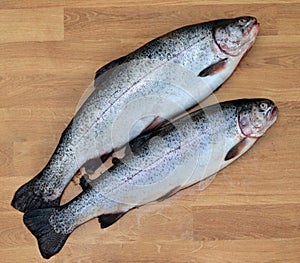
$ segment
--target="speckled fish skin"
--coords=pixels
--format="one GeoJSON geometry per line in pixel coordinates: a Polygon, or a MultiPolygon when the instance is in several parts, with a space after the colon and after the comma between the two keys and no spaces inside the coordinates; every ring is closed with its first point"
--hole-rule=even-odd
{"type": "MultiPolygon", "coordinates": [[[[131,144],[132,152],[119,161],[102,175],[90,183],[89,187],[73,200],[59,208],[52,208],[38,209],[27,212],[24,216],[24,222],[31,232],[37,237],[41,253],[45,258],[49,258],[60,250],[67,238],[75,228],[89,220],[100,215],[100,221],[111,215],[121,215],[134,208],[156,200],[164,199],[182,189],[208,178],[235,160],[248,150],[266,131],[277,120],[278,110],[272,101],[265,99],[245,99],[226,102],[208,107],[194,112],[144,136],[139,137],[131,144]]],[[[118,216],[112,221],[107,226],[118,220],[118,216]]]]}
{"type": "Polygon", "coordinates": [[[150,42],[133,53],[112,62],[98,70],[95,81],[96,89],[82,106],[64,132],[56,149],[49,162],[39,174],[16,192],[12,204],[17,209],[24,212],[31,209],[58,205],[63,191],[78,169],[88,160],[108,154],[124,145],[148,127],[148,130],[159,124],[163,118],[169,119],[191,107],[208,96],[222,84],[232,73],[242,58],[254,43],[259,27],[256,19],[252,17],[239,17],[241,18],[219,20],[185,27],[171,32],[150,42]]]}

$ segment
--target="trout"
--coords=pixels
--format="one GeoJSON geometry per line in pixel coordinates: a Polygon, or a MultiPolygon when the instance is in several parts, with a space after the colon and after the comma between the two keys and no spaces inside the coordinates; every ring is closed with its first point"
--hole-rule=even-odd
{"type": "Polygon", "coordinates": [[[59,207],[45,208],[32,210],[25,213],[23,219],[26,226],[38,240],[40,252],[44,258],[49,258],[60,251],[67,239],[74,229],[93,218],[98,217],[102,228],[110,226],[130,210],[154,201],[160,201],[200,181],[203,185],[207,180],[212,181],[212,177],[219,171],[231,163],[252,147],[255,143],[277,119],[278,110],[274,103],[267,99],[241,99],[213,105],[191,113],[173,122],[167,124],[147,134],[137,137],[131,144],[131,150],[123,159],[115,161],[113,166],[95,180],[88,182],[83,192],[69,202],[59,207]]]}

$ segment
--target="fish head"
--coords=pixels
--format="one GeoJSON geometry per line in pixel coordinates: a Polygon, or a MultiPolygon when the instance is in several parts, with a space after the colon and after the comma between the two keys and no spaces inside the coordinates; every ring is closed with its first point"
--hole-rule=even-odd
{"type": "Polygon", "coordinates": [[[233,56],[243,56],[251,48],[254,43],[259,30],[259,24],[255,17],[247,16],[243,16],[245,17],[240,17],[232,19],[220,20],[214,29],[214,40],[216,44],[217,44],[221,51],[228,55],[233,56]]]}
{"type": "Polygon", "coordinates": [[[278,113],[278,109],[272,100],[265,99],[253,99],[249,100],[243,100],[240,104],[238,114],[238,124],[240,129],[242,133],[245,137],[255,138],[259,138],[265,133],[268,128],[272,126],[277,119],[278,113]]]}

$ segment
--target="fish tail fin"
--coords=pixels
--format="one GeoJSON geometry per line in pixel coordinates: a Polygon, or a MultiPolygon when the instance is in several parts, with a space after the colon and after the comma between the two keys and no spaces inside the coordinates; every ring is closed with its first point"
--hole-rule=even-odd
{"type": "Polygon", "coordinates": [[[19,188],[16,192],[11,203],[12,206],[16,209],[22,212],[25,212],[33,209],[51,207],[58,206],[60,202],[61,196],[53,200],[45,200],[41,192],[39,193],[35,191],[36,187],[39,176],[38,174],[37,176],[19,188]]]}
{"type": "Polygon", "coordinates": [[[39,248],[41,254],[44,258],[48,259],[60,251],[65,243],[70,234],[56,233],[53,227],[50,223],[50,219],[51,215],[59,210],[57,206],[56,208],[37,209],[29,211],[24,214],[23,221],[26,226],[30,231],[36,238],[38,242],[39,248]]]}

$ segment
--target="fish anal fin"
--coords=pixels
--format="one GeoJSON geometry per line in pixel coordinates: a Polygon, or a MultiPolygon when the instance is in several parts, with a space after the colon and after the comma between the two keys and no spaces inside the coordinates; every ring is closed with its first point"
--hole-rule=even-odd
{"type": "Polygon", "coordinates": [[[205,179],[200,181],[199,184],[199,190],[202,191],[208,187],[212,182],[215,179],[216,175],[217,174],[214,174],[205,179]]]}
{"type": "Polygon", "coordinates": [[[115,165],[117,165],[121,163],[122,162],[120,158],[117,157],[113,157],[112,159],[112,163],[115,165]]]}
{"type": "Polygon", "coordinates": [[[162,196],[155,200],[159,202],[164,200],[168,198],[178,192],[181,188],[181,186],[178,186],[174,188],[162,196]]]}
{"type": "Polygon", "coordinates": [[[98,216],[98,220],[100,224],[101,228],[106,228],[110,226],[120,219],[126,212],[119,212],[121,213],[105,214],[98,216]]]}
{"type": "Polygon", "coordinates": [[[230,149],[226,155],[224,159],[226,161],[231,160],[231,159],[236,157],[240,154],[247,144],[247,138],[243,138],[243,139],[230,149]]]}
{"type": "Polygon", "coordinates": [[[91,188],[91,184],[92,180],[88,178],[90,177],[89,176],[85,174],[86,175],[83,175],[80,179],[80,185],[81,187],[84,191],[89,189],[91,188]]]}
{"type": "Polygon", "coordinates": [[[222,59],[216,63],[213,64],[202,70],[198,75],[200,77],[204,77],[211,76],[219,72],[224,68],[226,64],[227,58],[223,58],[225,59],[222,59]]]}

